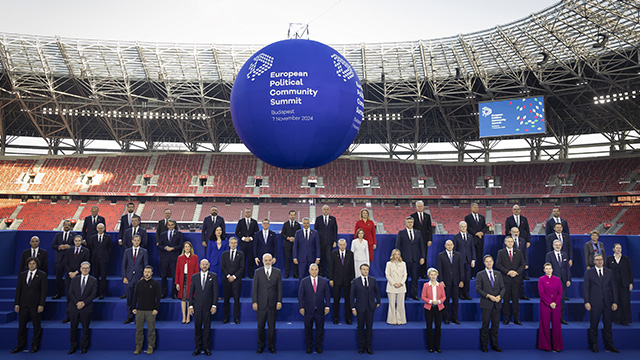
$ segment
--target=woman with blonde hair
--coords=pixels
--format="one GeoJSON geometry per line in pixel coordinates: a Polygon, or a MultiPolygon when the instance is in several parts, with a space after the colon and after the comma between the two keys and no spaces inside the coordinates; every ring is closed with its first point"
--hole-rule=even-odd
{"type": "Polygon", "coordinates": [[[354,254],[354,260],[355,274],[360,274],[360,265],[365,264],[369,265],[370,262],[368,241],[364,239],[365,233],[363,229],[357,229],[355,239],[351,243],[351,250],[354,254]]]}
{"type": "Polygon", "coordinates": [[[406,324],[406,315],[404,303],[406,291],[405,283],[407,279],[407,271],[405,262],[402,259],[400,249],[394,249],[391,254],[390,259],[391,260],[386,263],[385,274],[387,281],[387,286],[386,290],[388,295],[389,303],[387,322],[388,324],[397,325],[406,324]]]}
{"type": "Polygon", "coordinates": [[[364,208],[360,210],[360,219],[356,222],[354,232],[354,238],[357,238],[357,231],[361,228],[364,232],[364,239],[367,240],[369,253],[369,261],[371,262],[373,259],[373,253],[376,248],[376,226],[374,222],[370,219],[370,213],[368,209],[364,208]]]}
{"type": "Polygon", "coordinates": [[[434,268],[430,268],[426,271],[430,282],[425,283],[422,290],[421,298],[425,305],[424,304],[425,319],[427,327],[427,339],[429,350],[429,352],[435,352],[440,353],[441,331],[442,316],[444,307],[444,301],[446,300],[446,296],[444,288],[444,284],[437,281],[438,274],[438,270],[434,268]],[[432,329],[433,324],[435,324],[435,335],[432,329]]]}
{"type": "Polygon", "coordinates": [[[188,294],[190,287],[191,277],[199,271],[199,261],[198,257],[194,252],[191,242],[185,240],[181,255],[178,257],[176,267],[176,273],[174,278],[176,289],[178,292],[178,296],[181,300],[182,320],[182,324],[190,323],[190,318],[187,309],[188,294]]]}

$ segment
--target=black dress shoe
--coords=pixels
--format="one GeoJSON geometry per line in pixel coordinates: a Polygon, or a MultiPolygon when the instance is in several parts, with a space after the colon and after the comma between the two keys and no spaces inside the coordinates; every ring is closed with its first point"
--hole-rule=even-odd
{"type": "Polygon", "coordinates": [[[104,295],[100,295],[99,298],[101,300],[105,299],[104,298],[104,295]]]}
{"type": "Polygon", "coordinates": [[[352,324],[352,320],[348,319],[345,320],[345,321],[347,325],[351,325],[352,324]]]}
{"type": "Polygon", "coordinates": [[[285,279],[289,278],[289,275],[285,275],[284,279],[285,277],[285,279]]]}
{"type": "Polygon", "coordinates": [[[309,354],[313,353],[312,352],[312,348],[311,347],[307,347],[306,349],[306,353],[309,354]]]}
{"type": "Polygon", "coordinates": [[[445,325],[449,325],[450,323],[450,321],[449,320],[445,320],[444,323],[445,325]]]}
{"type": "Polygon", "coordinates": [[[133,322],[133,319],[132,318],[128,318],[122,323],[124,324],[128,324],[133,322]]]}
{"type": "Polygon", "coordinates": [[[520,299],[523,300],[529,300],[531,299],[526,296],[521,296],[520,299]]]}
{"type": "Polygon", "coordinates": [[[599,351],[597,346],[596,345],[592,345],[594,346],[591,346],[591,351],[595,353],[598,353],[599,351]]]}
{"type": "Polygon", "coordinates": [[[196,349],[192,354],[192,356],[196,356],[200,354],[201,352],[201,350],[200,349],[196,349]]]}
{"type": "Polygon", "coordinates": [[[276,353],[276,352],[275,348],[271,347],[268,349],[270,353],[276,353]]]}
{"type": "Polygon", "coordinates": [[[260,347],[257,349],[257,353],[259,354],[263,353],[263,349],[264,348],[260,347]]]}
{"type": "Polygon", "coordinates": [[[210,350],[206,349],[205,348],[204,353],[206,356],[211,356],[211,354],[210,350]]]}
{"type": "Polygon", "coordinates": [[[561,320],[561,324],[566,325],[568,325],[568,322],[566,320],[562,319],[561,320]]]}
{"type": "Polygon", "coordinates": [[[487,353],[488,351],[489,350],[485,347],[482,347],[481,350],[482,352],[487,353]]]}
{"type": "Polygon", "coordinates": [[[125,299],[127,296],[128,295],[124,294],[119,298],[121,299],[125,299]]]}
{"type": "Polygon", "coordinates": [[[61,297],[61,295],[59,294],[57,294],[53,296],[52,299],[53,300],[60,299],[61,297]]]}
{"type": "Polygon", "coordinates": [[[509,320],[504,320],[503,323],[504,325],[508,325],[509,324],[509,320]]]}
{"type": "Polygon", "coordinates": [[[17,347],[15,348],[11,351],[11,354],[14,354],[20,352],[24,350],[24,348],[17,347]]]}
{"type": "Polygon", "coordinates": [[[435,349],[436,354],[437,353],[441,353],[441,350],[439,349],[435,349]]]}
{"type": "Polygon", "coordinates": [[[240,320],[237,319],[235,320],[234,321],[235,324],[240,324],[240,320]]]}
{"type": "Polygon", "coordinates": [[[227,324],[229,321],[229,319],[224,319],[222,323],[225,324],[227,324]]]}
{"type": "Polygon", "coordinates": [[[86,348],[82,348],[84,349],[81,349],[81,354],[86,354],[88,350],[86,348]]]}
{"type": "Polygon", "coordinates": [[[68,352],[69,356],[70,355],[76,352],[76,349],[70,349],[68,352]]]}
{"type": "Polygon", "coordinates": [[[519,325],[523,325],[522,322],[521,322],[518,320],[514,320],[514,324],[519,325]]]}
{"type": "Polygon", "coordinates": [[[373,350],[371,348],[367,348],[366,351],[367,353],[371,355],[374,354],[373,350]]]}
{"type": "Polygon", "coordinates": [[[316,351],[318,354],[322,354],[323,351],[321,347],[316,347],[316,351]]]}
{"type": "Polygon", "coordinates": [[[418,301],[419,300],[417,296],[412,296],[411,298],[416,301],[418,301]]]}
{"type": "Polygon", "coordinates": [[[364,352],[364,348],[363,350],[362,348],[358,350],[359,355],[360,354],[363,354],[364,352]]]}
{"type": "Polygon", "coordinates": [[[336,319],[334,319],[333,322],[333,324],[337,324],[340,322],[336,319]]]}
{"type": "Polygon", "coordinates": [[[434,349],[429,349],[429,351],[428,349],[429,353],[433,353],[434,351],[434,349]]]}
{"type": "Polygon", "coordinates": [[[61,323],[69,323],[70,321],[71,320],[67,317],[64,318],[66,319],[63,319],[61,323]]]}
{"type": "Polygon", "coordinates": [[[460,325],[461,323],[456,319],[456,320],[451,321],[455,324],[460,325]]]}
{"type": "Polygon", "coordinates": [[[493,350],[497,352],[502,352],[502,349],[497,346],[493,346],[491,347],[492,349],[493,350]]]}
{"type": "Polygon", "coordinates": [[[529,277],[525,275],[523,279],[526,280],[530,280],[530,278],[529,277]]]}
{"type": "Polygon", "coordinates": [[[40,346],[34,346],[36,347],[32,347],[30,351],[30,353],[34,353],[38,352],[40,348],[38,347],[40,346]]]}
{"type": "Polygon", "coordinates": [[[618,353],[620,352],[617,348],[613,346],[609,346],[606,350],[611,352],[618,353]]]}

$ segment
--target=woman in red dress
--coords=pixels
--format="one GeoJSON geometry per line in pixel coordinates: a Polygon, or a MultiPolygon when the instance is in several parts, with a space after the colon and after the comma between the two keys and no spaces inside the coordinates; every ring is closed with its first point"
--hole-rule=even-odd
{"type": "Polygon", "coordinates": [[[370,215],[369,210],[365,208],[360,211],[360,220],[356,221],[354,232],[354,238],[357,238],[357,229],[363,229],[365,234],[364,239],[367,240],[369,248],[369,257],[370,263],[373,259],[373,250],[376,249],[376,226],[374,222],[370,219],[370,215]]]}
{"type": "Polygon", "coordinates": [[[189,315],[187,311],[187,303],[191,280],[192,275],[196,274],[199,270],[199,261],[198,256],[194,253],[192,245],[189,241],[185,241],[183,245],[182,254],[178,257],[176,267],[176,273],[174,279],[177,292],[178,290],[178,295],[181,300],[182,320],[183,324],[190,322],[189,315]]]}

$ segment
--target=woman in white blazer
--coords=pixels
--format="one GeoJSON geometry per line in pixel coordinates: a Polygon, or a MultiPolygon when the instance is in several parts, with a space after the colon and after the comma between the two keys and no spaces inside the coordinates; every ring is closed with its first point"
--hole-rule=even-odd
{"type": "Polygon", "coordinates": [[[387,281],[387,286],[386,290],[388,295],[389,303],[387,321],[388,324],[399,325],[406,324],[406,316],[404,302],[405,301],[407,273],[406,263],[402,259],[400,249],[394,249],[391,254],[390,260],[386,264],[385,274],[387,281]]]}
{"type": "Polygon", "coordinates": [[[369,265],[369,259],[368,242],[364,238],[365,233],[363,229],[358,229],[356,233],[356,237],[351,243],[351,250],[354,254],[354,260],[355,274],[360,274],[360,265],[365,264],[369,265]]]}

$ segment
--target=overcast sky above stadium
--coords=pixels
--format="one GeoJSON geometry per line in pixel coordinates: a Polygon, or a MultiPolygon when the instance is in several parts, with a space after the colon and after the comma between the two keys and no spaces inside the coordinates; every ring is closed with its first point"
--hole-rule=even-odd
{"type": "Polygon", "coordinates": [[[387,42],[434,39],[479,31],[518,20],[558,2],[558,0],[361,0],[326,0],[320,1],[298,0],[116,0],[105,1],[85,0],[24,0],[5,2],[2,7],[4,16],[0,25],[0,32],[42,35],[55,35],[72,38],[181,43],[252,44],[266,44],[287,38],[289,23],[309,24],[310,38],[329,44],[387,42]]]}

